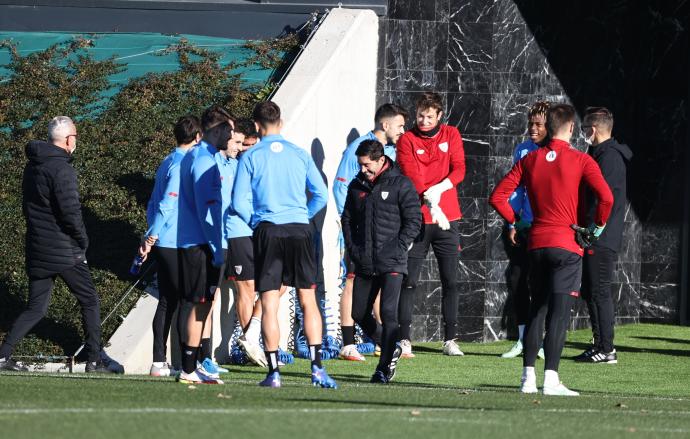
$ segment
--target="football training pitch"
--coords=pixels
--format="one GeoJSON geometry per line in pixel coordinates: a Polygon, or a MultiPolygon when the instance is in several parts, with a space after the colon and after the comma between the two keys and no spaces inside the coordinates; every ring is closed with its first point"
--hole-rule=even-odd
{"type": "MultiPolygon", "coordinates": [[[[631,325],[617,328],[616,341],[620,364],[580,364],[566,358],[582,352],[591,336],[589,330],[570,332],[560,367],[561,378],[567,386],[582,393],[581,397],[546,397],[542,395],[521,395],[518,390],[522,359],[500,359],[499,354],[506,351],[513,342],[482,344],[461,343],[465,357],[442,357],[439,343],[415,344],[416,359],[401,359],[394,384],[386,386],[368,384],[377,360],[370,356],[364,364],[333,360],[324,363],[341,387],[337,390],[311,388],[307,374],[309,363],[304,359],[282,368],[283,388],[267,389],[255,386],[265,373],[256,366],[230,367],[231,372],[223,377],[225,385],[187,386],[173,380],[138,376],[104,376],[29,374],[4,374],[0,376],[0,426],[3,438],[189,438],[193,437],[262,438],[389,438],[423,437],[427,438],[476,437],[545,438],[587,437],[624,438],[646,437],[673,438],[690,437],[690,328],[656,325],[631,325]]],[[[537,360],[538,384],[543,380],[543,361],[537,360]]]]}

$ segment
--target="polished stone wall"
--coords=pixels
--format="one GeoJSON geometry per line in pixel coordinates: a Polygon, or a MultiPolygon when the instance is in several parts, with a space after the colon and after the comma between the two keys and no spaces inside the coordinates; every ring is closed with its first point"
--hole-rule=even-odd
{"type": "MultiPolygon", "coordinates": [[[[380,21],[377,103],[396,102],[413,111],[415,100],[424,89],[439,92],[447,102],[447,123],[457,126],[464,139],[467,173],[459,188],[459,199],[464,216],[460,227],[461,254],[458,268],[461,299],[459,309],[460,331],[464,340],[490,340],[514,330],[511,301],[505,280],[508,263],[501,235],[503,224],[486,202],[495,184],[510,169],[512,149],[525,138],[527,109],[534,101],[543,99],[573,103],[579,111],[592,104],[611,107],[616,117],[615,137],[631,146],[636,156],[629,170],[629,201],[625,225],[625,240],[616,266],[614,296],[619,323],[655,320],[674,322],[678,316],[679,268],[683,149],[687,132],[687,86],[676,88],[674,95],[665,91],[669,80],[687,81],[687,25],[687,5],[680,1],[681,8],[640,6],[634,1],[598,6],[599,16],[594,18],[585,3],[564,7],[561,2],[535,7],[536,2],[505,0],[390,0],[388,16],[380,21]],[[686,68],[671,65],[670,58],[677,53],[686,68]],[[575,30],[571,23],[582,23],[575,30]]],[[[413,339],[436,340],[440,337],[440,281],[433,254],[429,255],[418,290],[413,319],[413,339]]],[[[580,302],[574,312],[573,327],[588,325],[586,307],[580,302]]],[[[574,139],[574,144],[584,150],[582,139],[574,139]]]]}

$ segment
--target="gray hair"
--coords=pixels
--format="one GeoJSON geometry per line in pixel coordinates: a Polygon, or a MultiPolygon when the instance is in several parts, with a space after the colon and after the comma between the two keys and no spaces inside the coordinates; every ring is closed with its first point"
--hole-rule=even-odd
{"type": "Polygon", "coordinates": [[[49,140],[54,141],[58,141],[63,139],[67,137],[70,133],[74,126],[72,119],[66,116],[57,116],[50,121],[48,125],[48,134],[49,140]]]}

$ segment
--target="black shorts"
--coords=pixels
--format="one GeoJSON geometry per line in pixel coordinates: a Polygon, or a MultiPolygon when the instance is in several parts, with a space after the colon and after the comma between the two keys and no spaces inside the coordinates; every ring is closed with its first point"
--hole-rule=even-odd
{"type": "Polygon", "coordinates": [[[546,297],[550,294],[568,294],[575,297],[579,297],[582,275],[582,258],[577,254],[561,248],[550,247],[535,249],[529,251],[530,263],[530,273],[529,278],[531,294],[536,298],[546,297]]]}
{"type": "Polygon", "coordinates": [[[181,281],[181,271],[179,268],[179,252],[177,248],[170,248],[154,246],[153,251],[157,264],[157,272],[159,292],[166,297],[174,297],[179,298],[181,295],[180,291],[181,281]]]}
{"type": "Polygon", "coordinates": [[[254,253],[252,237],[240,237],[236,238],[232,238],[228,240],[228,255],[226,259],[226,273],[227,279],[231,280],[244,281],[253,280],[255,276],[254,265],[254,253]]]}
{"type": "Polygon", "coordinates": [[[256,287],[258,292],[262,292],[279,289],[281,285],[292,286],[299,289],[306,289],[315,288],[317,270],[315,258],[315,249],[312,226],[308,224],[288,224],[278,225],[262,221],[255,229],[253,242],[254,248],[256,279],[256,287]]]}
{"type": "Polygon", "coordinates": [[[423,224],[419,233],[413,245],[408,254],[409,258],[425,259],[430,246],[432,247],[436,257],[458,257],[460,249],[459,234],[459,220],[450,221],[450,230],[443,230],[436,224],[423,224]]]}
{"type": "Polygon", "coordinates": [[[211,302],[214,296],[215,290],[219,283],[220,269],[213,266],[213,255],[208,245],[199,245],[191,247],[179,249],[180,253],[180,266],[182,273],[182,296],[188,301],[194,303],[204,303],[211,302]]]}

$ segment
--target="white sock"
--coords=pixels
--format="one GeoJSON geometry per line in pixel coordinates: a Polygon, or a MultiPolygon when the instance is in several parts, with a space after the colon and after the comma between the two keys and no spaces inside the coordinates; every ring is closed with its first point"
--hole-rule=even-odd
{"type": "Polygon", "coordinates": [[[532,380],[536,381],[536,377],[535,368],[533,367],[523,367],[522,379],[525,380],[532,380]]]}
{"type": "Polygon", "coordinates": [[[546,387],[555,387],[559,385],[560,383],[559,376],[557,371],[549,370],[545,370],[544,385],[546,387]]]}
{"type": "Polygon", "coordinates": [[[261,319],[257,317],[252,317],[249,324],[245,334],[247,341],[257,344],[259,344],[259,339],[261,331],[261,319]]]}
{"type": "Polygon", "coordinates": [[[524,325],[518,325],[519,339],[519,341],[523,342],[523,338],[525,327],[527,325],[522,324],[524,325]]]}
{"type": "Polygon", "coordinates": [[[153,364],[154,366],[159,368],[164,367],[165,363],[166,362],[153,362],[153,364]]]}

